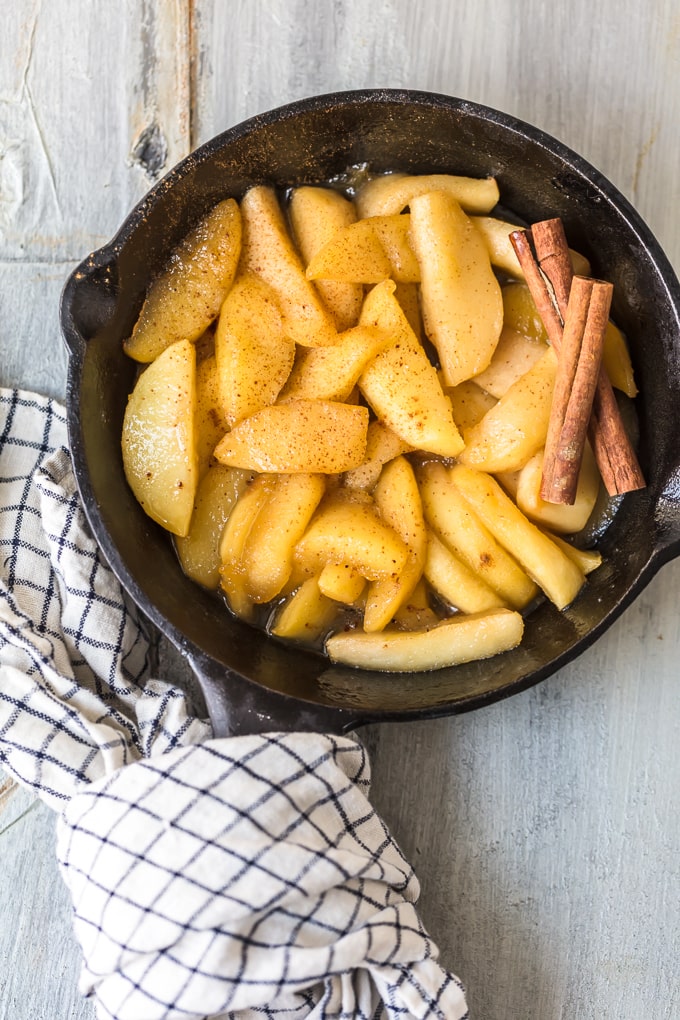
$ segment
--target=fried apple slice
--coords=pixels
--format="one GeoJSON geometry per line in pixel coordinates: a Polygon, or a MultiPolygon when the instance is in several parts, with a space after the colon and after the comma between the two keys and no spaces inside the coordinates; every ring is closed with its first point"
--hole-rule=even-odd
{"type": "Polygon", "coordinates": [[[394,173],[375,177],[361,188],[356,198],[356,205],[359,216],[363,218],[381,215],[388,215],[400,213],[411,204],[414,197],[433,191],[443,191],[452,195],[468,213],[488,213],[499,201],[498,183],[492,178],[481,179],[444,174],[422,175],[409,175],[394,173]]]}
{"type": "Polygon", "coordinates": [[[499,594],[503,601],[514,608],[524,609],[537,594],[538,588],[526,572],[495,537],[454,484],[446,467],[441,462],[431,462],[421,466],[417,473],[426,521],[445,545],[479,577],[499,594]]]}
{"type": "Polygon", "coordinates": [[[352,469],[361,463],[365,454],[369,412],[366,407],[330,401],[301,399],[264,408],[251,417],[241,420],[220,442],[214,451],[216,459],[228,465],[262,472],[285,473],[305,472],[335,474],[352,469]]]}
{"type": "Polygon", "coordinates": [[[632,363],[624,335],[621,331],[613,322],[609,321],[606,330],[602,358],[602,362],[613,386],[632,398],[636,396],[638,390],[635,380],[632,363]]]}
{"type": "Polygon", "coordinates": [[[484,416],[489,411],[496,405],[497,400],[484,390],[473,380],[466,381],[446,390],[451,402],[454,420],[459,430],[463,433],[479,422],[484,416]]]}
{"type": "Polygon", "coordinates": [[[423,329],[418,285],[414,283],[397,283],[395,288],[394,295],[418,341],[422,343],[423,333],[423,329]]]}
{"type": "Polygon", "coordinates": [[[455,199],[448,193],[437,191],[416,196],[411,201],[411,241],[420,266],[421,282],[421,301],[425,331],[437,350],[446,386],[454,386],[486,369],[497,346],[503,323],[503,309],[501,289],[492,268],[487,249],[480,235],[455,199]]]}
{"type": "Polygon", "coordinates": [[[324,247],[318,251],[307,267],[306,276],[312,280],[327,280],[367,284],[376,283],[388,277],[400,283],[416,283],[420,281],[420,268],[410,242],[410,217],[406,215],[377,216],[359,220],[338,231],[324,247]]]}
{"type": "Polygon", "coordinates": [[[366,585],[366,580],[356,568],[347,563],[334,563],[330,562],[325,564],[318,578],[319,590],[325,595],[335,601],[347,605],[352,605],[360,598],[366,585]]]}
{"type": "Polygon", "coordinates": [[[234,279],[241,251],[242,232],[241,213],[235,199],[228,199],[220,203],[192,229],[174,251],[167,266],[151,284],[131,336],[124,344],[125,352],[139,362],[151,362],[168,346],[181,340],[195,341],[216,317],[234,279]]]}
{"type": "Polygon", "coordinates": [[[573,534],[585,527],[593,511],[600,489],[600,476],[590,442],[586,442],[584,450],[574,504],[557,504],[544,501],[540,495],[544,454],[542,449],[530,459],[518,473],[515,501],[524,514],[536,523],[543,525],[551,530],[567,534],[573,534]]]}
{"type": "Polygon", "coordinates": [[[302,641],[307,644],[315,641],[330,627],[338,612],[337,604],[320,591],[317,577],[311,577],[305,581],[287,600],[277,612],[270,629],[273,635],[295,641],[302,641]]]}
{"type": "Polygon", "coordinates": [[[248,190],[241,201],[241,212],[243,223],[243,248],[240,271],[254,273],[271,286],[275,292],[282,312],[285,332],[297,343],[309,347],[321,346],[335,342],[337,333],[331,317],[314,285],[306,278],[301,259],[293,243],[274,189],[264,185],[257,185],[248,190]]]}
{"type": "Polygon", "coordinates": [[[456,464],[449,472],[454,485],[495,538],[511,553],[559,610],[563,609],[573,601],[584,583],[584,574],[577,564],[569,557],[535,525],[531,523],[489,474],[456,464]]]}
{"type": "Polygon", "coordinates": [[[542,342],[534,340],[505,326],[501,332],[498,344],[488,367],[474,378],[474,382],[489,394],[497,399],[501,398],[512,385],[536,364],[545,352],[546,346],[542,342]]]}
{"type": "Polygon", "coordinates": [[[340,230],[310,261],[306,270],[307,280],[328,280],[352,283],[373,284],[389,278],[391,274],[391,263],[372,225],[370,220],[362,219],[340,230]]]}
{"type": "Polygon", "coordinates": [[[491,473],[517,470],[522,467],[535,453],[545,445],[556,373],[556,358],[552,348],[548,348],[532,368],[513,384],[502,397],[477,424],[464,431],[465,447],[459,456],[462,463],[491,473]]]}
{"type": "Polygon", "coordinates": [[[397,629],[409,631],[430,629],[438,624],[441,618],[437,615],[431,605],[428,586],[423,575],[409,598],[400,608],[395,615],[394,624],[397,629]]]}
{"type": "MultiPolygon", "coordinates": [[[[338,231],[356,221],[357,217],[353,202],[332,188],[317,186],[302,186],[293,190],[289,207],[289,214],[296,241],[305,265],[327,244],[338,231]]],[[[348,329],[357,324],[363,298],[363,287],[359,284],[341,282],[330,280],[317,280],[316,288],[332,316],[338,332],[348,329]]]]}
{"type": "Polygon", "coordinates": [[[197,454],[198,458],[199,476],[202,478],[211,463],[216,445],[229,429],[229,424],[223,407],[215,354],[210,354],[197,364],[196,373],[196,401],[195,424],[197,454]]]}
{"type": "Polygon", "coordinates": [[[449,605],[465,613],[475,613],[505,606],[504,601],[479,575],[475,573],[440,540],[433,531],[428,531],[427,542],[427,554],[423,572],[426,579],[436,593],[449,605]]]}
{"type": "Polygon", "coordinates": [[[408,548],[401,538],[380,518],[370,497],[362,498],[337,489],[322,503],[304,535],[296,545],[295,557],[301,567],[311,573],[316,573],[328,563],[345,563],[369,580],[376,580],[401,572],[407,560],[408,548]]]}
{"type": "Polygon", "coordinates": [[[326,642],[326,651],[331,661],[370,670],[379,670],[389,672],[412,672],[439,669],[493,656],[516,647],[523,637],[523,620],[519,613],[506,609],[496,609],[480,614],[458,615],[427,630],[417,631],[385,631],[375,634],[354,630],[331,635],[326,642]]]}
{"type": "Polygon", "coordinates": [[[219,586],[221,560],[220,553],[221,536],[232,509],[252,477],[250,473],[213,462],[199,483],[190,527],[186,536],[175,538],[175,545],[180,563],[185,574],[204,587],[216,590],[219,586]]]}
{"type": "Polygon", "coordinates": [[[393,460],[384,467],[374,491],[374,500],[382,518],[404,542],[408,550],[408,555],[405,565],[399,573],[373,582],[369,585],[364,613],[364,630],[371,632],[383,630],[389,623],[404,603],[409,599],[422,575],[426,556],[427,540],[421,500],[417,482],[412,467],[403,456],[393,460]]]}
{"type": "Polygon", "coordinates": [[[407,214],[397,215],[372,216],[368,221],[379,239],[391,266],[390,278],[399,284],[420,283],[420,267],[411,243],[410,226],[410,216],[407,214]]]}
{"type": "MultiPolygon", "coordinates": [[[[475,216],[471,218],[487,246],[492,264],[509,275],[521,279],[524,275],[509,237],[510,233],[518,229],[517,224],[505,221],[496,217],[488,216],[475,216]]],[[[570,250],[572,265],[575,274],[589,276],[591,271],[590,264],[586,258],[578,252],[570,250]]]]}
{"type": "Polygon", "coordinates": [[[386,425],[378,420],[374,420],[369,423],[367,434],[367,441],[364,461],[356,468],[344,474],[343,483],[346,487],[360,490],[371,491],[377,482],[384,465],[401,454],[411,451],[412,447],[386,425]]]}
{"type": "Polygon", "coordinates": [[[502,288],[502,294],[504,314],[504,325],[528,337],[545,343],[548,339],[547,332],[530,291],[526,283],[522,281],[518,281],[505,284],[502,288]]]}
{"type": "Polygon", "coordinates": [[[148,516],[176,535],[186,535],[189,529],[198,479],[198,462],[194,424],[196,400],[196,352],[193,344],[184,339],[165,349],[139,376],[125,410],[121,442],[125,476],[136,498],[148,516]]]}
{"type": "Polygon", "coordinates": [[[281,400],[308,398],[339,401],[347,401],[367,363],[393,343],[392,335],[374,326],[356,326],[338,335],[337,343],[328,347],[301,350],[281,395],[281,400]]]}
{"type": "Polygon", "coordinates": [[[395,286],[394,281],[386,280],[374,287],[365,298],[360,321],[360,325],[372,325],[392,335],[394,343],[375,358],[360,376],[359,385],[361,391],[379,419],[411,446],[447,457],[453,457],[460,453],[464,444],[454,422],[450,403],[442,389],[436,371],[414,334],[401,308],[394,297],[395,286]]]}
{"type": "Polygon", "coordinates": [[[230,426],[274,402],[290,373],[295,355],[295,343],[284,331],[281,313],[273,289],[254,274],[243,274],[235,281],[222,306],[215,333],[215,354],[223,413],[230,426]]]}
{"type": "Polygon", "coordinates": [[[245,620],[252,619],[254,604],[246,589],[246,573],[244,561],[244,553],[249,534],[274,485],[274,479],[269,475],[258,475],[247,485],[232,509],[223,531],[220,543],[220,584],[226,595],[231,610],[239,617],[245,620]]]}
{"type": "Polygon", "coordinates": [[[602,554],[597,549],[581,549],[567,541],[558,535],[544,528],[540,529],[571,559],[575,562],[585,575],[587,575],[597,569],[602,564],[603,560],[602,554]]]}
{"type": "Polygon", "coordinates": [[[325,491],[325,482],[323,476],[318,474],[298,473],[279,475],[274,478],[268,494],[250,530],[245,542],[242,559],[245,574],[244,583],[247,594],[255,603],[265,603],[270,601],[282,591],[292,572],[294,547],[303,534],[325,491]]]}

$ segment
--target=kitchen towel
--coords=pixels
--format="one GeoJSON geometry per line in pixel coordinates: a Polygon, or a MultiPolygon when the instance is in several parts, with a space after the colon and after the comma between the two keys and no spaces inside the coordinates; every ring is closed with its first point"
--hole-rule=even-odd
{"type": "Polygon", "coordinates": [[[369,800],[370,764],[359,740],[325,734],[279,733],[214,739],[207,721],[193,717],[182,690],[153,676],[153,643],[148,627],[103,560],[89,532],[75,487],[62,406],[34,393],[2,389],[0,397],[0,763],[59,813],[56,856],[73,902],[73,926],[84,956],[80,989],[95,1000],[98,1016],[110,1020],[169,1020],[173,1018],[366,1018],[463,1020],[468,1014],[462,983],[439,965],[437,948],[422,925],[416,907],[418,880],[369,800]]]}

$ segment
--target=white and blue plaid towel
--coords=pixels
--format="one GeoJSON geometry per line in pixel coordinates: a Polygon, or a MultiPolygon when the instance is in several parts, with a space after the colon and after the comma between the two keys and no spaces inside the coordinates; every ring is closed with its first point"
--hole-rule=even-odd
{"type": "Polygon", "coordinates": [[[56,854],[73,902],[73,923],[84,957],[80,989],[94,999],[100,1019],[153,1020],[176,1018],[365,1018],[463,1020],[468,1014],[461,983],[437,963],[437,949],[422,926],[414,905],[420,890],[414,873],[367,799],[371,774],[365,752],[356,740],[325,735],[281,733],[213,739],[208,724],[189,715],[183,692],[151,677],[150,635],[98,552],[80,509],[67,447],[64,411],[59,405],[28,392],[0,390],[0,763],[60,813],[56,854]]]}

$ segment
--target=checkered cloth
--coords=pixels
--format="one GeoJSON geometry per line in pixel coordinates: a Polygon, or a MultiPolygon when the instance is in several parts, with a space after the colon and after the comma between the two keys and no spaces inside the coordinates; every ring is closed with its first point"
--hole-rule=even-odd
{"type": "Polygon", "coordinates": [[[461,983],[437,964],[437,951],[413,907],[419,892],[417,879],[369,801],[369,763],[358,741],[326,735],[280,733],[213,739],[208,723],[191,716],[183,692],[152,677],[152,645],[145,624],[102,559],[89,534],[76,493],[61,406],[25,391],[0,391],[0,763],[60,813],[56,854],[73,902],[73,925],[83,952],[82,993],[94,997],[99,1017],[120,1020],[226,1017],[245,1018],[465,1018],[468,1014],[461,983]]]}

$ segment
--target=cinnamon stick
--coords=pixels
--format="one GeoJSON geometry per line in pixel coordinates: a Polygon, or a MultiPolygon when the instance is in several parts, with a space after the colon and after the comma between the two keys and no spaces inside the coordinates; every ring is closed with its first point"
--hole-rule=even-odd
{"type": "Polygon", "coordinates": [[[581,464],[599,372],[613,288],[610,283],[577,276],[571,282],[569,301],[565,314],[564,327],[544,457],[541,498],[551,503],[574,504],[581,464]]]}
{"type": "MultiPolygon", "coordinates": [[[[561,221],[549,220],[533,224],[530,231],[514,231],[509,235],[540,315],[543,319],[549,340],[559,357],[562,341],[564,317],[568,304],[568,293],[573,277],[570,254],[561,221]]],[[[589,430],[589,436],[603,481],[609,495],[616,495],[644,487],[646,483],[623,423],[617,401],[605,369],[601,364],[597,384],[589,430]]]]}
{"type": "Polygon", "coordinates": [[[510,239],[525,277],[525,279],[545,327],[551,345],[558,355],[561,346],[563,327],[563,321],[549,288],[545,277],[541,271],[533,251],[530,231],[521,229],[510,233],[510,239]]]}
{"type": "Polygon", "coordinates": [[[570,253],[562,221],[558,217],[538,222],[532,226],[530,232],[538,266],[552,286],[558,309],[563,320],[569,300],[573,271],[570,253]]]}
{"type": "Polygon", "coordinates": [[[606,384],[602,383],[603,374],[601,370],[594,399],[589,431],[589,438],[606,488],[610,495],[632,491],[645,487],[646,483],[623,423],[615,394],[607,376],[603,376],[606,384]]]}

